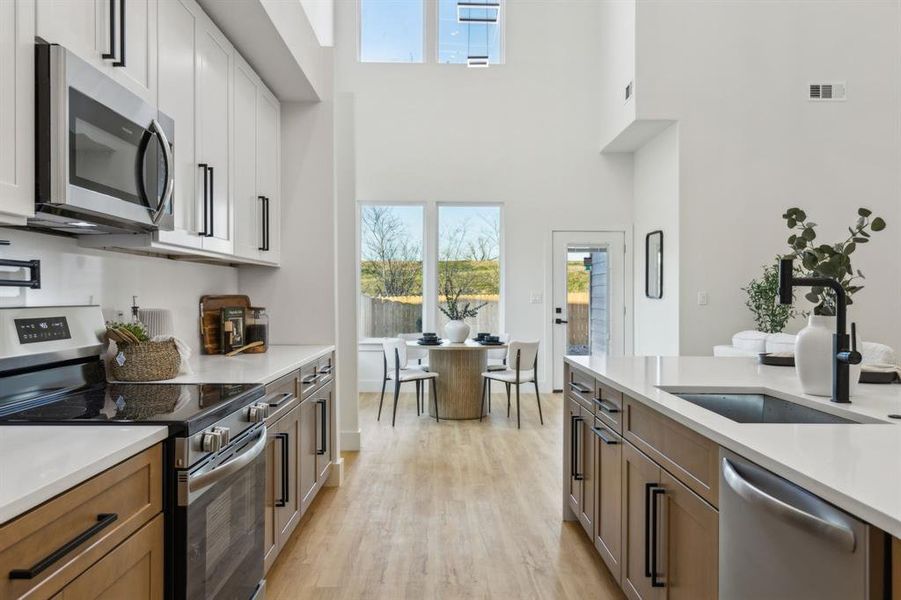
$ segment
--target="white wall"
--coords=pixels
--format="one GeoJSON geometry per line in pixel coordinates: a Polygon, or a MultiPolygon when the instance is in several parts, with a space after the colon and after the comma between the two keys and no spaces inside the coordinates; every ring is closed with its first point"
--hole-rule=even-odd
{"type": "MultiPolygon", "coordinates": [[[[504,204],[505,240],[505,328],[516,337],[542,340],[542,364],[549,369],[548,348],[550,329],[550,243],[552,230],[631,230],[631,157],[599,155],[601,40],[597,32],[601,3],[574,1],[552,2],[510,2],[506,4],[506,64],[485,69],[471,69],[458,65],[394,65],[357,63],[355,2],[341,2],[336,4],[336,90],[355,96],[356,201],[500,202],[504,204]],[[544,303],[529,304],[530,292],[543,293],[544,303]]],[[[548,371],[541,374],[542,383],[550,377],[548,371]]]]}
{"type": "Polygon", "coordinates": [[[679,125],[673,124],[634,154],[634,251],[633,255],[635,279],[634,296],[634,351],[636,355],[679,355],[679,276],[681,264],[680,258],[679,213],[679,125]],[[656,230],[663,230],[663,296],[660,300],[647,298],[645,292],[645,273],[646,263],[645,240],[648,233],[656,230]]]}
{"type": "Polygon", "coordinates": [[[333,22],[334,8],[334,4],[333,0],[300,0],[302,7],[306,13],[318,41],[321,46],[333,46],[334,40],[334,26],[333,22]]]}
{"type": "MultiPolygon", "coordinates": [[[[199,298],[206,294],[237,293],[237,270],[232,268],[80,248],[75,239],[20,230],[0,229],[0,239],[11,240],[11,246],[0,246],[0,257],[24,260],[41,259],[42,289],[0,288],[0,306],[32,306],[74,304],[96,304],[101,306],[107,319],[116,318],[117,311],[122,311],[125,318],[129,318],[133,295],[137,295],[139,306],[149,308],[166,308],[173,311],[176,334],[193,348],[195,354],[199,349],[199,298]]],[[[11,275],[0,268],[0,277],[5,278],[11,275]]]]}
{"type": "Polygon", "coordinates": [[[625,87],[634,79],[636,55],[636,0],[610,0],[599,3],[600,11],[598,25],[598,36],[600,45],[601,67],[599,74],[602,92],[600,110],[603,117],[600,123],[600,140],[606,141],[621,131],[636,118],[635,95],[627,101],[625,97],[625,87]]]}
{"type": "MultiPolygon", "coordinates": [[[[739,0],[728,2],[666,2],[638,1],[637,23],[636,94],[639,121],[678,120],[679,258],[679,349],[681,354],[710,354],[712,345],[727,342],[733,332],[754,326],[740,289],[779,253],[785,253],[788,233],[781,216],[786,208],[800,205],[817,224],[821,241],[838,241],[855,218],[857,206],[868,206],[887,220],[890,227],[853,255],[855,266],[867,273],[866,287],[856,298],[850,316],[859,322],[862,338],[901,347],[901,321],[897,320],[901,274],[896,262],[901,251],[901,204],[899,200],[901,69],[898,59],[899,7],[896,1],[774,2],[739,0]],[[816,103],[807,101],[807,85],[814,81],[848,81],[846,102],[816,103]],[[709,293],[709,305],[697,305],[698,291],[709,293]]],[[[667,312],[646,327],[670,328],[672,315],[667,312]]],[[[643,195],[636,162],[636,202],[643,195]]],[[[666,241],[666,255],[671,257],[674,245],[666,241]]],[[[677,288],[664,286],[665,295],[677,288]]],[[[644,284],[636,275],[636,287],[644,284]]]]}

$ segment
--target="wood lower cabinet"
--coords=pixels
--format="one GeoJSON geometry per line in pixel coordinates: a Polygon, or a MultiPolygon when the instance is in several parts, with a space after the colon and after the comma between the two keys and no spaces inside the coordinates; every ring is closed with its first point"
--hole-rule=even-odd
{"type": "Polygon", "coordinates": [[[628,598],[635,600],[645,600],[662,598],[661,588],[653,585],[651,578],[651,503],[653,490],[659,487],[661,471],[659,466],[639,451],[629,444],[624,444],[622,452],[622,531],[623,553],[621,585],[628,598]]]}
{"type": "Polygon", "coordinates": [[[163,515],[160,514],[79,576],[54,597],[55,600],[117,600],[127,598],[131,600],[161,600],[164,596],[164,538],[163,515]]]}
{"type": "Polygon", "coordinates": [[[594,443],[594,480],[595,484],[594,501],[594,545],[617,582],[622,582],[622,467],[623,439],[597,418],[595,419],[592,435],[594,443]]]}
{"type": "Polygon", "coordinates": [[[674,600],[699,600],[717,598],[718,578],[718,513],[714,508],[667,472],[662,470],[660,484],[664,492],[659,502],[660,522],[657,549],[662,560],[657,570],[664,585],[664,597],[674,600]]]}
{"type": "Polygon", "coordinates": [[[299,482],[299,456],[301,440],[300,417],[300,404],[296,405],[280,418],[268,429],[267,456],[266,509],[264,544],[264,564],[266,571],[273,564],[279,552],[298,524],[301,516],[301,502],[299,482]]]}
{"type": "Polygon", "coordinates": [[[316,415],[317,422],[316,467],[317,483],[324,483],[328,476],[332,460],[333,448],[331,428],[331,424],[333,417],[334,397],[334,383],[327,383],[315,395],[314,400],[317,406],[316,415]]]}
{"type": "Polygon", "coordinates": [[[718,514],[716,503],[718,470],[715,461],[717,445],[645,405],[625,396],[602,381],[591,381],[586,373],[566,366],[566,378],[571,387],[564,402],[564,518],[578,518],[605,564],[630,600],[715,600],[718,593],[718,514]],[[585,390],[593,390],[592,406],[588,404],[585,390]]]}
{"type": "Polygon", "coordinates": [[[302,401],[300,408],[301,443],[300,454],[300,495],[304,511],[309,506],[318,490],[317,483],[317,444],[319,423],[317,405],[314,398],[310,397],[302,401]]]}

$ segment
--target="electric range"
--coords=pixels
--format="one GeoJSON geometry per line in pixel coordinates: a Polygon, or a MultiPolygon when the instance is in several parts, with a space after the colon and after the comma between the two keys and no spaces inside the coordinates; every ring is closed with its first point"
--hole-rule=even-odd
{"type": "Polygon", "coordinates": [[[167,598],[242,599],[260,598],[263,594],[263,544],[265,505],[265,459],[267,402],[263,401],[264,387],[258,384],[107,383],[103,361],[105,324],[98,306],[58,306],[52,307],[0,308],[0,426],[59,425],[165,425],[170,435],[164,444],[164,481],[166,533],[166,594],[167,598]]]}

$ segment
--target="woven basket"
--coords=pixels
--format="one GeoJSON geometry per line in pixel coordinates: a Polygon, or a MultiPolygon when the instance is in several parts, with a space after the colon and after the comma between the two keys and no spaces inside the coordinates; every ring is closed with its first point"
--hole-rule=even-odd
{"type": "Polygon", "coordinates": [[[173,379],[178,373],[181,361],[180,355],[174,341],[161,342],[121,343],[117,344],[118,352],[111,362],[110,369],[113,379],[120,381],[155,381],[173,379]]]}

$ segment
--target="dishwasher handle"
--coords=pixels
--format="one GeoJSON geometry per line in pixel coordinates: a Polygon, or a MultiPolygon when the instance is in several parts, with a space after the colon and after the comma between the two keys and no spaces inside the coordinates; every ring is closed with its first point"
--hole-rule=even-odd
{"type": "Polygon", "coordinates": [[[724,480],[734,492],[748,503],[757,505],[784,520],[811,534],[826,538],[847,552],[852,553],[856,547],[856,538],[852,529],[845,525],[828,521],[792,505],[760,489],[741,476],[729,459],[724,457],[722,461],[722,472],[724,480]]]}

